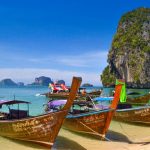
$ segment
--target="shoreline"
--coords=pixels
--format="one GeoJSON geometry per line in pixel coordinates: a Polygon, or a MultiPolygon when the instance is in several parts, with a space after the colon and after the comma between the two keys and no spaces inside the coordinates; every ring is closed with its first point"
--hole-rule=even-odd
{"type": "MultiPolygon", "coordinates": [[[[52,148],[52,150],[103,150],[149,150],[150,148],[150,131],[148,126],[142,126],[129,124],[115,121],[112,121],[108,132],[106,136],[107,138],[111,140],[112,141],[102,141],[97,137],[91,135],[76,133],[77,132],[72,132],[63,128],[61,128],[61,129],[52,148]]],[[[48,150],[48,148],[33,143],[16,140],[0,137],[1,150],[6,150],[4,149],[11,150],[48,150]]]]}
{"type": "MultiPolygon", "coordinates": [[[[61,129],[61,130],[58,137],[57,136],[56,142],[53,147],[52,150],[57,150],[55,149],[62,150],[67,150],[67,149],[67,147],[63,148],[63,145],[65,145],[65,140],[69,139],[70,140],[78,145],[78,150],[86,149],[87,150],[100,150],[98,149],[105,150],[109,149],[111,150],[115,149],[116,150],[149,150],[150,148],[150,131],[148,126],[142,126],[130,124],[114,121],[112,121],[111,125],[107,134],[106,137],[112,141],[102,141],[100,140],[96,137],[89,135],[77,133],[65,129],[61,129]],[[64,141],[60,141],[62,140],[63,137],[64,139],[64,141]]],[[[77,148],[73,148],[71,146],[68,150],[77,150],[77,148]]]]}

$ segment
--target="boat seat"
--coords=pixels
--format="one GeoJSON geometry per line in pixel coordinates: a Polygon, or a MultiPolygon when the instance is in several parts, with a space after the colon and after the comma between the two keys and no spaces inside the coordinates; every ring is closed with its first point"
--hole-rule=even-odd
{"type": "Polygon", "coordinates": [[[89,112],[89,110],[83,110],[73,109],[73,111],[69,113],[74,114],[78,114],[82,113],[89,112]]]}
{"type": "Polygon", "coordinates": [[[125,109],[132,108],[132,105],[130,104],[118,104],[117,109],[125,109]]]}
{"type": "Polygon", "coordinates": [[[15,119],[26,118],[28,116],[28,112],[24,110],[20,110],[10,109],[10,119],[15,119]]]}
{"type": "Polygon", "coordinates": [[[0,120],[6,120],[7,118],[8,114],[3,112],[0,112],[0,120]]]}

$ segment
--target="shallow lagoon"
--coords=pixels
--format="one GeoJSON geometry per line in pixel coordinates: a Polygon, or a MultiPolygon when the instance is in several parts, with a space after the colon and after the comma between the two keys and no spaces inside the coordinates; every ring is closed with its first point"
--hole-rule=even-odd
{"type": "MultiPolygon", "coordinates": [[[[107,134],[107,138],[111,140],[113,142],[105,141],[100,141],[98,137],[90,136],[88,135],[71,132],[62,128],[61,129],[58,136],[52,149],[55,150],[83,150],[87,149],[94,150],[99,149],[103,150],[112,149],[124,150],[126,149],[130,150],[131,149],[146,150],[150,149],[150,144],[147,142],[150,142],[150,127],[135,125],[134,125],[112,121],[111,125],[107,134]],[[135,144],[130,144],[133,143],[135,144]]],[[[49,91],[47,87],[25,87],[21,88],[0,88],[0,95],[1,99],[13,99],[15,94],[15,98],[18,99],[30,101],[32,103],[30,106],[30,114],[35,115],[37,115],[43,113],[43,104],[47,102],[47,99],[43,96],[39,96],[40,93],[44,93],[49,91]]],[[[47,149],[47,148],[28,142],[26,142],[0,137],[0,149],[3,150],[7,149],[8,150],[41,150],[47,149]]],[[[147,89],[139,90],[135,90],[131,89],[130,91],[137,91],[142,93],[140,94],[144,94],[145,92],[149,92],[149,90],[147,89]]],[[[108,95],[111,93],[112,89],[104,89],[104,95],[108,95]]]]}

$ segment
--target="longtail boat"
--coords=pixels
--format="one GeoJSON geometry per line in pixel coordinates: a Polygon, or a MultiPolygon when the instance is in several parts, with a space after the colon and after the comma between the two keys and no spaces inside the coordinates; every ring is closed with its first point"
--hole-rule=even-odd
{"type": "MultiPolygon", "coordinates": [[[[41,94],[44,95],[49,98],[54,99],[67,99],[69,96],[69,92],[65,92],[53,93],[49,92],[47,93],[41,94]]],[[[93,99],[93,97],[97,97],[100,96],[101,92],[100,90],[95,90],[97,91],[93,91],[86,93],[84,93],[84,94],[80,92],[77,93],[76,98],[76,99],[81,98],[83,98],[87,96],[88,95],[90,95],[93,99]]]]}
{"type": "Polygon", "coordinates": [[[22,110],[17,109],[17,110],[11,108],[10,106],[13,104],[17,104],[19,109],[19,104],[28,104],[28,102],[24,101],[12,100],[8,101],[4,100],[0,101],[0,107],[4,106],[2,105],[7,105],[9,109],[9,113],[0,113],[0,136],[8,137],[13,139],[17,139],[27,141],[29,141],[47,146],[51,148],[60,129],[64,120],[65,116],[67,115],[70,108],[75,98],[76,94],[81,82],[81,78],[74,77],[72,82],[70,94],[66,104],[65,105],[61,110],[54,112],[52,112],[34,117],[30,117],[28,111],[22,110]]]}
{"type": "MultiPolygon", "coordinates": [[[[92,134],[96,135],[102,138],[105,138],[105,135],[108,129],[113,116],[114,112],[116,109],[118,102],[120,98],[121,88],[122,90],[122,84],[124,84],[124,82],[123,82],[117,85],[116,84],[115,93],[114,99],[111,104],[110,107],[104,107],[101,109],[90,109],[90,107],[86,107],[85,103],[81,102],[79,103],[80,107],[80,109],[76,109],[78,108],[72,106],[72,108],[69,113],[66,117],[65,121],[63,125],[64,128],[74,131],[79,132],[85,133],[92,134]]],[[[58,109],[60,101],[58,100],[55,105],[58,109]]],[[[62,101],[62,105],[64,103],[66,103],[62,101]]]]}
{"type": "Polygon", "coordinates": [[[102,92],[101,90],[96,90],[94,91],[89,92],[86,94],[91,95],[100,96],[102,92]]]}
{"type": "MultiPolygon", "coordinates": [[[[65,92],[55,93],[48,92],[48,93],[41,94],[44,95],[48,98],[55,99],[67,99],[69,96],[69,92],[65,92]]],[[[76,97],[77,99],[77,96],[76,97]]]]}
{"type": "Polygon", "coordinates": [[[127,101],[127,103],[136,103],[139,104],[137,103],[141,104],[145,104],[149,102],[150,98],[150,93],[148,93],[148,94],[134,98],[129,98],[128,96],[127,101]]]}
{"type": "MultiPolygon", "coordinates": [[[[125,103],[130,104],[144,105],[148,103],[150,100],[150,93],[134,98],[130,98],[128,96],[125,103]]],[[[96,101],[108,101],[106,100],[110,101],[113,100],[113,97],[97,97],[93,99],[96,101]]]]}
{"type": "Polygon", "coordinates": [[[138,123],[150,125],[150,105],[145,106],[133,107],[133,105],[129,104],[120,104],[119,103],[118,108],[116,111],[114,115],[114,119],[120,121],[128,122],[133,123],[138,123]]]}

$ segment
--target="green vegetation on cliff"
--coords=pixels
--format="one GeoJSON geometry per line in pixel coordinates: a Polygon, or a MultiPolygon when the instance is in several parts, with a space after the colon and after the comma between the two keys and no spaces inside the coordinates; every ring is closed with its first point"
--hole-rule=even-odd
{"type": "Polygon", "coordinates": [[[121,17],[117,30],[117,32],[114,36],[110,51],[109,50],[108,59],[109,66],[107,66],[104,70],[102,76],[101,74],[101,79],[104,86],[108,86],[109,81],[111,86],[114,81],[114,79],[117,78],[123,78],[125,79],[127,83],[129,83],[132,88],[132,84],[133,85],[137,87],[150,87],[150,70],[147,68],[150,68],[150,8],[139,8],[137,9],[127,13],[121,17]]]}
{"type": "MultiPolygon", "coordinates": [[[[150,13],[150,9],[146,8],[139,8],[139,9],[132,11],[128,13],[123,16],[122,17],[119,23],[119,27],[118,28],[117,33],[114,37],[112,45],[113,48],[118,49],[119,49],[118,52],[119,54],[123,54],[122,49],[122,47],[130,45],[131,50],[138,47],[138,48],[142,49],[142,51],[146,52],[150,52],[150,45],[148,45],[148,42],[150,42],[150,38],[149,40],[148,37],[144,39],[144,37],[143,39],[144,34],[143,32],[143,36],[140,34],[144,27],[146,28],[147,27],[148,19],[150,13]],[[145,23],[145,27],[144,25],[143,23],[145,23]]],[[[150,29],[148,33],[150,34],[150,29]]],[[[146,37],[146,34],[145,35],[146,37]]]]}
{"type": "Polygon", "coordinates": [[[111,75],[110,70],[108,65],[104,70],[102,75],[101,76],[102,84],[106,86],[113,86],[115,83],[116,78],[115,77],[113,73],[111,75]]]}

